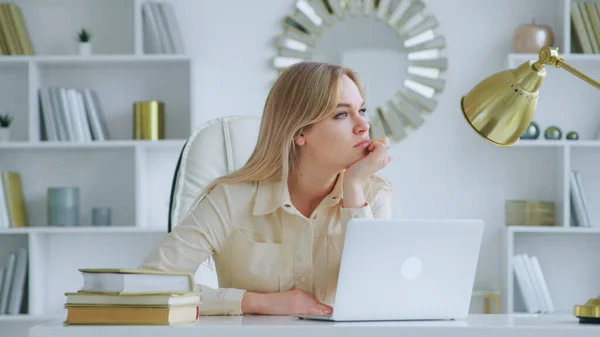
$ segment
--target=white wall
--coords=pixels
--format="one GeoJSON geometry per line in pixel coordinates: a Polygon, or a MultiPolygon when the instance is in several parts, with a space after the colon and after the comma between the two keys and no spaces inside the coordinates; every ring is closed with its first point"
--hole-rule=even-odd
{"type": "MultiPolygon", "coordinates": [[[[426,124],[390,150],[395,159],[382,174],[394,184],[405,217],[454,218],[483,218],[487,224],[476,282],[477,287],[500,288],[500,230],[504,220],[504,200],[508,198],[554,198],[555,189],[552,184],[555,167],[553,150],[505,149],[487,144],[471,131],[464,121],[459,108],[460,98],[478,81],[494,72],[504,69],[507,54],[511,52],[513,32],[518,25],[533,21],[559,27],[561,2],[544,0],[429,0],[427,10],[436,15],[447,41],[446,55],[449,59],[449,69],[445,75],[448,85],[439,98],[439,108],[426,118],[426,124]]],[[[197,84],[195,95],[197,112],[195,124],[220,116],[236,114],[261,114],[264,102],[270,86],[277,73],[268,66],[276,51],[272,44],[273,38],[282,32],[280,23],[284,16],[293,12],[295,0],[239,0],[221,1],[169,0],[174,3],[189,53],[196,59],[197,67],[194,76],[197,84]]],[[[559,43],[562,38],[560,28],[555,30],[559,43]]]]}

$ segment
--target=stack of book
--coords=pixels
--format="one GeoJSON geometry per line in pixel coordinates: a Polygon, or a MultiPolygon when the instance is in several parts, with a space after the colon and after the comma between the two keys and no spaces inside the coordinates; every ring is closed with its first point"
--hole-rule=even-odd
{"type": "Polygon", "coordinates": [[[571,22],[573,51],[577,53],[596,54],[600,53],[600,3],[593,1],[573,1],[571,4],[571,22]]]}
{"type": "Polygon", "coordinates": [[[98,95],[94,89],[88,88],[77,89],[66,87],[48,86],[39,89],[39,108],[41,124],[40,130],[42,140],[51,141],[69,141],[80,142],[96,140],[101,141],[108,140],[110,137],[104,115],[104,111],[98,95]]]}
{"type": "Polygon", "coordinates": [[[28,275],[28,252],[26,247],[21,247],[16,250],[8,252],[8,260],[0,259],[0,315],[15,315],[25,313],[28,311],[26,296],[27,288],[26,283],[26,279],[28,275]]]}
{"type": "Polygon", "coordinates": [[[199,316],[200,305],[202,301],[202,294],[194,291],[194,280],[192,274],[137,270],[109,269],[79,269],[83,277],[83,285],[79,291],[65,293],[67,299],[65,305],[67,316],[65,324],[76,325],[170,325],[186,323],[195,323],[199,316]]]}
{"type": "Polygon", "coordinates": [[[30,36],[28,32],[23,14],[19,6],[12,3],[0,3],[0,55],[34,55],[34,50],[30,36]]]}
{"type": "Polygon", "coordinates": [[[21,175],[19,172],[7,171],[0,171],[0,229],[28,227],[28,215],[23,191],[21,175]]]}
{"type": "Polygon", "coordinates": [[[581,227],[591,227],[592,225],[589,214],[589,209],[586,195],[584,190],[582,178],[580,172],[572,169],[569,174],[570,188],[570,202],[572,219],[572,226],[581,227]]]}
{"type": "Polygon", "coordinates": [[[539,260],[536,256],[530,256],[527,254],[517,254],[512,257],[513,268],[517,283],[520,289],[526,311],[529,313],[543,313],[548,314],[554,312],[554,306],[539,260]]]}
{"type": "Polygon", "coordinates": [[[173,6],[169,3],[162,1],[145,1],[142,5],[142,15],[143,31],[144,41],[143,39],[144,52],[148,54],[181,54],[185,53],[185,47],[183,39],[173,6]]]}

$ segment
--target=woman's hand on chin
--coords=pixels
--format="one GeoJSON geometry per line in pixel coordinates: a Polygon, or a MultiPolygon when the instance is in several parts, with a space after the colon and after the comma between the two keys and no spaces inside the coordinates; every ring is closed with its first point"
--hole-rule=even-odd
{"type": "Polygon", "coordinates": [[[366,179],[385,167],[391,162],[392,158],[388,153],[389,145],[389,140],[386,136],[385,138],[373,139],[367,149],[368,153],[366,156],[355,162],[346,169],[344,175],[344,182],[347,182],[353,185],[358,185],[362,186],[366,180],[366,179]]]}
{"type": "Polygon", "coordinates": [[[344,193],[343,204],[343,208],[360,208],[367,205],[364,193],[364,186],[365,182],[368,178],[387,165],[393,159],[388,155],[389,143],[389,138],[373,139],[367,149],[368,154],[348,167],[345,171],[344,175],[343,188],[344,193]]]}

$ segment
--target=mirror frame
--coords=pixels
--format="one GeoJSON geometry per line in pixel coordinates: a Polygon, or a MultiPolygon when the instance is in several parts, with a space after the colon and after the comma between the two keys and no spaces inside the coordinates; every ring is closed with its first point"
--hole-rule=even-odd
{"type": "Polygon", "coordinates": [[[442,54],[446,46],[446,38],[438,33],[439,23],[435,15],[425,14],[426,4],[421,0],[296,0],[294,13],[286,16],[282,19],[283,33],[275,37],[276,56],[273,57],[271,66],[280,72],[295,63],[312,60],[312,52],[324,30],[334,25],[336,21],[350,19],[359,15],[374,16],[388,27],[394,30],[406,50],[406,69],[407,77],[403,81],[403,85],[396,94],[381,105],[374,108],[375,113],[369,117],[370,131],[371,138],[389,137],[392,142],[399,142],[407,137],[409,131],[418,129],[425,121],[425,115],[434,111],[438,105],[437,96],[445,89],[445,80],[443,76],[448,67],[448,59],[442,54]]]}

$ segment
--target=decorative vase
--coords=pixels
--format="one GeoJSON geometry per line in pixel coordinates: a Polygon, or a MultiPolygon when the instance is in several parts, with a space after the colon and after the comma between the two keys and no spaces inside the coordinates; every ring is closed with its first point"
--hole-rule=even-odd
{"type": "Polygon", "coordinates": [[[106,207],[94,207],[92,210],[92,226],[110,226],[111,224],[111,209],[106,207]]]}
{"type": "Polygon", "coordinates": [[[552,46],[554,43],[554,35],[550,26],[546,25],[536,24],[534,20],[532,23],[519,26],[515,31],[513,39],[513,52],[518,53],[538,53],[543,48],[552,46]]]}
{"type": "Polygon", "coordinates": [[[528,140],[536,139],[539,137],[540,131],[539,126],[536,122],[532,121],[531,120],[530,124],[523,134],[520,137],[520,139],[530,139],[528,140]]]}
{"type": "Polygon", "coordinates": [[[80,205],[80,191],[79,187],[48,187],[47,194],[47,202],[48,224],[50,226],[76,226],[80,225],[79,213],[80,205]]]}
{"type": "Polygon", "coordinates": [[[150,101],[142,101],[134,102],[133,107],[134,118],[133,119],[133,139],[138,140],[156,140],[165,139],[165,103],[161,101],[152,100],[150,101]]]}
{"type": "Polygon", "coordinates": [[[551,140],[560,140],[562,136],[562,131],[556,126],[550,126],[545,130],[544,135],[545,138],[551,140]]]}
{"type": "Polygon", "coordinates": [[[579,136],[577,132],[575,131],[569,131],[566,136],[566,139],[571,140],[578,140],[579,138],[579,136]]]}
{"type": "Polygon", "coordinates": [[[86,56],[91,55],[92,51],[92,43],[90,42],[81,42],[78,44],[79,48],[79,54],[82,55],[86,56]]]}
{"type": "Polygon", "coordinates": [[[10,133],[11,129],[10,128],[0,127],[0,142],[6,142],[10,141],[10,133]]]}

